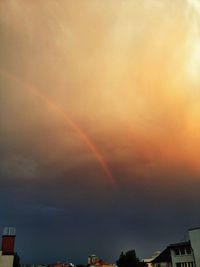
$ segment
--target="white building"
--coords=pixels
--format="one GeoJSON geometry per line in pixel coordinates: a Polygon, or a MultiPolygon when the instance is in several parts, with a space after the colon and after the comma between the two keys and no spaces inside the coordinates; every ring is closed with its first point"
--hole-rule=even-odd
{"type": "Polygon", "coordinates": [[[172,267],[195,267],[195,261],[193,253],[190,242],[181,242],[183,243],[174,244],[170,245],[170,250],[172,265],[172,267]]]}
{"type": "Polygon", "coordinates": [[[189,241],[169,245],[163,252],[161,252],[159,256],[154,259],[154,260],[150,262],[152,263],[153,267],[200,267],[200,228],[193,228],[188,231],[189,233],[189,241]]]}
{"type": "Polygon", "coordinates": [[[2,251],[0,251],[0,267],[13,267],[14,256],[12,255],[2,255],[2,251]]]}

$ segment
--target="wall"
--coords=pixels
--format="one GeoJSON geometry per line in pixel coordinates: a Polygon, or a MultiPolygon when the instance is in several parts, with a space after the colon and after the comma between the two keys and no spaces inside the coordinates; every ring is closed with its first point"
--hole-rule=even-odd
{"type": "Polygon", "coordinates": [[[186,263],[193,262],[194,262],[194,258],[193,254],[177,255],[175,253],[173,249],[171,249],[170,252],[171,252],[172,264],[173,267],[176,267],[176,263],[181,263],[188,262],[186,263]]]}
{"type": "Polygon", "coordinates": [[[189,236],[191,244],[193,251],[194,254],[196,267],[200,267],[200,228],[195,228],[197,229],[193,229],[189,230],[189,236]]]}
{"type": "Polygon", "coordinates": [[[0,255],[0,267],[13,267],[13,264],[14,256],[10,255],[12,256],[4,256],[0,255]]]}

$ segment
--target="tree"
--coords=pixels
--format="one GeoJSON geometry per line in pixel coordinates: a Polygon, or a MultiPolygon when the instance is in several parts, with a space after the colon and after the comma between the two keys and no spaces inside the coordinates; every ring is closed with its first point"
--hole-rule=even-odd
{"type": "Polygon", "coordinates": [[[124,251],[122,251],[119,258],[116,263],[118,267],[125,267],[126,265],[126,257],[123,252],[124,251]]]}
{"type": "Polygon", "coordinates": [[[138,267],[139,261],[139,259],[137,258],[135,250],[131,250],[127,252],[126,253],[126,267],[138,267]]]}
{"type": "Polygon", "coordinates": [[[20,258],[18,254],[16,253],[15,252],[14,257],[13,267],[20,267],[21,266],[20,263],[20,258]]]}
{"type": "Polygon", "coordinates": [[[139,261],[139,259],[136,255],[136,254],[135,250],[132,250],[128,251],[124,254],[125,253],[121,252],[120,256],[116,263],[118,267],[144,267],[145,264],[144,263],[139,261]]]}

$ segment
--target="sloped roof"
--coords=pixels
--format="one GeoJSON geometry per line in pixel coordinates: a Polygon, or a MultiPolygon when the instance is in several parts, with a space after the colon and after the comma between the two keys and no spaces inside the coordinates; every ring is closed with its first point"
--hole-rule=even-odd
{"type": "Polygon", "coordinates": [[[167,262],[171,262],[171,260],[170,247],[167,247],[164,251],[159,254],[155,259],[150,262],[152,263],[156,263],[167,262]]]}

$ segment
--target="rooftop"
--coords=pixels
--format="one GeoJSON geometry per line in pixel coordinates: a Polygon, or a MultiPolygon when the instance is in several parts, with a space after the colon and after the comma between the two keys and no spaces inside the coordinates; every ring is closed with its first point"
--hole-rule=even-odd
{"type": "Polygon", "coordinates": [[[164,251],[159,254],[156,258],[151,261],[151,263],[157,263],[166,262],[170,262],[171,260],[170,247],[167,247],[164,251]]]}
{"type": "Polygon", "coordinates": [[[188,231],[199,230],[200,230],[200,227],[194,227],[196,228],[192,228],[188,229],[188,231]]]}
{"type": "Polygon", "coordinates": [[[172,248],[186,247],[191,246],[190,243],[190,241],[185,241],[187,242],[183,242],[172,244],[171,244],[167,247],[172,248]]]}

